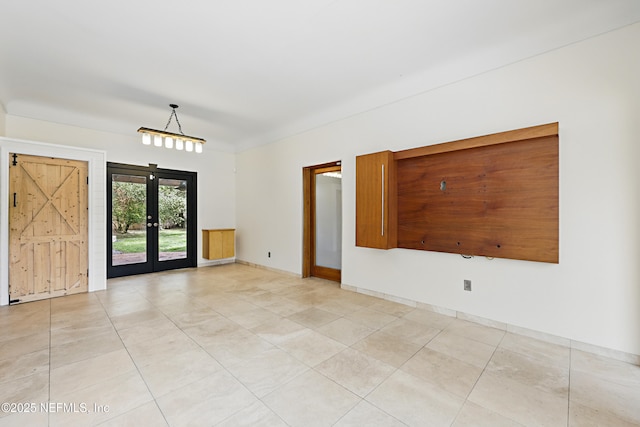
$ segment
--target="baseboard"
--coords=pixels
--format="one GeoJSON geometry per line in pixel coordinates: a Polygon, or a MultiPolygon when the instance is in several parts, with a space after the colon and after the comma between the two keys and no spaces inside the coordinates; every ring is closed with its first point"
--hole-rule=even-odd
{"type": "Polygon", "coordinates": [[[640,366],[640,355],[625,352],[582,342],[502,322],[497,321],[466,313],[429,304],[414,301],[383,293],[344,284],[340,287],[345,290],[368,295],[387,300],[453,317],[516,334],[525,336],[558,345],[606,357],[620,361],[640,366]]]}
{"type": "Polygon", "coordinates": [[[259,264],[252,263],[247,261],[236,259],[235,258],[235,263],[236,263],[248,266],[259,269],[261,269],[282,274],[285,275],[293,277],[300,278],[302,277],[301,274],[292,273],[292,272],[284,270],[274,268],[266,266],[259,264]]]}
{"type": "Polygon", "coordinates": [[[220,265],[227,264],[232,264],[236,262],[235,258],[225,258],[227,259],[212,260],[208,260],[203,262],[199,262],[197,266],[198,268],[200,267],[204,267],[220,265]]]}

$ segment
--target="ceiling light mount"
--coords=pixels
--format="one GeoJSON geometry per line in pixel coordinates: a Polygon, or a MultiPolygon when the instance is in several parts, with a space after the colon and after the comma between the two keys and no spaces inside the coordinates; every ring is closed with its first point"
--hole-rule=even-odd
{"type": "Polygon", "coordinates": [[[185,135],[182,131],[182,128],[175,110],[180,107],[176,104],[169,104],[172,111],[165,127],[163,131],[142,127],[138,128],[138,132],[142,134],[142,143],[145,145],[151,145],[153,138],[153,145],[159,147],[164,146],[169,149],[174,148],[174,141],[176,150],[184,150],[189,152],[194,151],[198,153],[202,153],[203,144],[207,142],[204,139],[185,135]],[[174,117],[178,126],[179,133],[175,133],[167,131],[171,121],[174,117]]]}

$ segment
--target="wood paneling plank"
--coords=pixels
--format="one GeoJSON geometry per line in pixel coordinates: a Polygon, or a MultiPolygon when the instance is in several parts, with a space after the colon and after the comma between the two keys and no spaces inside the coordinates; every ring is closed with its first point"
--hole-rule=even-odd
{"type": "Polygon", "coordinates": [[[558,136],[550,136],[452,151],[405,159],[398,161],[398,247],[455,253],[558,263],[558,216],[559,212],[558,185],[558,136]]]}

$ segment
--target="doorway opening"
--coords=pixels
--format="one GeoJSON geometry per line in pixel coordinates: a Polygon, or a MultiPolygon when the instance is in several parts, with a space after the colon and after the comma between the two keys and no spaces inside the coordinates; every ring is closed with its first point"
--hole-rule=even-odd
{"type": "Polygon", "coordinates": [[[341,161],[329,163],[303,168],[304,204],[304,211],[303,278],[312,276],[334,281],[341,283],[342,239],[342,200],[341,161]]]}
{"type": "Polygon", "coordinates": [[[147,167],[113,163],[107,163],[108,222],[107,251],[108,255],[107,276],[109,278],[196,266],[197,224],[196,173],[158,168],[156,164],[147,167]]]}

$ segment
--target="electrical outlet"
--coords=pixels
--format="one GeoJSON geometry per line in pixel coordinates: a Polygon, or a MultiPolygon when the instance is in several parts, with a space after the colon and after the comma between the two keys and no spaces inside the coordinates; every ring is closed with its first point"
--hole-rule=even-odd
{"type": "Polygon", "coordinates": [[[467,291],[471,291],[471,280],[467,280],[465,279],[463,283],[464,283],[464,290],[467,291]]]}

